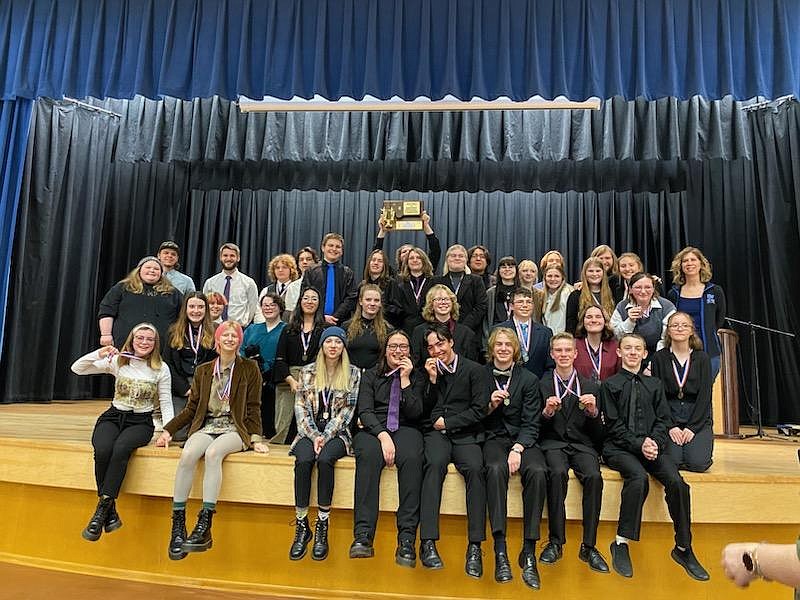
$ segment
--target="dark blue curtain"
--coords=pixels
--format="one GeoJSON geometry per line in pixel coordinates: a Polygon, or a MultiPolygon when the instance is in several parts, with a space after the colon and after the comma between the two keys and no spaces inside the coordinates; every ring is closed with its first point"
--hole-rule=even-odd
{"type": "Polygon", "coordinates": [[[17,214],[20,187],[24,170],[26,151],[33,101],[20,98],[16,100],[0,100],[0,256],[3,260],[0,264],[0,348],[2,348],[11,263],[11,257],[17,214]]]}
{"type": "Polygon", "coordinates": [[[575,100],[596,97],[654,98],[703,96],[707,98],[800,95],[800,4],[795,0],[89,0],[4,0],[0,5],[0,92],[3,98],[51,96],[132,98],[137,93],[153,98],[164,94],[186,99],[217,95],[234,100],[237,96],[322,97],[441,98],[450,94],[462,99],[508,97],[518,100],[537,95],[547,98],[563,95],[575,100]]]}

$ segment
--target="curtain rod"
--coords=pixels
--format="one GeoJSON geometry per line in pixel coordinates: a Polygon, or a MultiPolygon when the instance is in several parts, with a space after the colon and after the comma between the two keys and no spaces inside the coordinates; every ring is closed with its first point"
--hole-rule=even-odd
{"type": "Polygon", "coordinates": [[[70,97],[63,97],[63,101],[74,104],[80,107],[119,118],[122,118],[122,115],[109,110],[92,105],[78,100],[70,97]]]}

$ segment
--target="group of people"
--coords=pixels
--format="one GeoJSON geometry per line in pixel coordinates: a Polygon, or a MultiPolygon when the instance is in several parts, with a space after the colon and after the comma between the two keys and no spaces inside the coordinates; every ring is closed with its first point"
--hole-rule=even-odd
{"type": "Polygon", "coordinates": [[[624,477],[618,532],[610,547],[613,570],[629,578],[633,573],[628,542],[639,539],[642,507],[648,492],[648,474],[662,482],[676,534],[672,556],[695,580],[709,579],[691,547],[690,492],[678,469],[705,471],[712,463],[711,387],[719,367],[719,329],[725,317],[725,293],[711,281],[711,266],[698,248],[686,247],[672,261],[673,286],[663,298],[661,280],[646,273],[636,254],[615,255],[609,246],[599,246],[584,263],[579,282],[568,284],[562,254],[551,250],[538,262],[502,256],[493,275],[491,253],[483,246],[449,246],[442,275],[435,275],[442,249],[426,215],[422,215],[429,251],[408,244],[398,248],[393,265],[383,250],[386,231],[382,224],[361,278],[341,262],[345,240],[335,232],[321,239],[321,261],[312,247],[273,257],[268,264],[269,284],[259,293],[254,280],[239,271],[240,250],[230,242],[219,247],[220,272],[207,280],[199,293],[190,278],[176,270],[179,247],[169,240],[106,293],[99,310],[100,348],[75,361],[76,374],[109,373],[117,378],[111,407],[98,419],[93,435],[98,504],[82,536],[93,541],[123,525],[115,504],[131,454],[160,431],[156,445],[185,440],[175,478],[169,557],[175,560],[212,547],[211,529],[226,455],[241,451],[269,452],[269,443],[288,444],[295,459],[295,533],[288,558],[302,560],[313,539],[312,559],[326,559],[336,460],[355,455],[354,537],[350,558],[373,557],[382,468],[396,465],[399,491],[396,563],[413,567],[418,559],[428,569],[444,567],[436,546],[443,481],[451,462],[465,479],[468,535],[464,570],[472,577],[482,577],[487,511],[493,539],[496,581],[505,583],[514,577],[505,536],[509,477],[521,474],[524,536],[518,562],[524,583],[540,588],[537,562],[552,564],[561,558],[566,541],[564,504],[570,467],[583,487],[583,536],[578,555],[595,572],[611,570],[596,544],[603,486],[601,460],[624,477]],[[202,505],[195,528],[188,534],[184,511],[198,459],[205,458],[202,505]],[[312,471],[317,466],[317,506],[313,532],[309,516],[312,471]],[[537,558],[540,522],[547,501],[549,534],[537,558]]]}

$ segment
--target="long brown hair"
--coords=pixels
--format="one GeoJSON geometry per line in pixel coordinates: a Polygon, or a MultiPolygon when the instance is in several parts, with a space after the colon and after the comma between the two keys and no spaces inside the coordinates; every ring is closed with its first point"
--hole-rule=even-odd
{"type": "Polygon", "coordinates": [[[613,329],[610,324],[610,318],[608,312],[601,307],[592,304],[592,305],[586,307],[579,312],[578,321],[575,337],[577,339],[582,339],[587,337],[588,333],[585,328],[584,321],[586,314],[590,309],[595,308],[601,311],[604,321],[604,327],[601,333],[601,341],[609,340],[615,337],[613,329]]]}
{"type": "Polygon", "coordinates": [[[214,347],[214,325],[211,319],[208,299],[204,293],[200,291],[186,293],[177,320],[171,325],[168,331],[169,339],[169,346],[175,349],[182,349],[186,344],[186,337],[188,334],[188,329],[191,325],[187,315],[188,300],[192,299],[198,299],[202,300],[205,306],[205,313],[201,324],[202,330],[202,337],[200,341],[201,346],[209,349],[214,347]]]}
{"type": "MultiPolygon", "coordinates": [[[[365,330],[361,302],[366,292],[374,292],[381,296],[381,290],[379,286],[371,283],[366,283],[361,285],[359,290],[358,301],[354,314],[350,321],[347,331],[347,336],[348,342],[352,342],[356,338],[363,334],[365,330]]],[[[383,314],[383,307],[382,305],[373,320],[373,329],[379,343],[383,346],[388,336],[389,328],[383,314]]]]}
{"type": "Polygon", "coordinates": [[[583,311],[588,306],[595,305],[594,298],[586,278],[586,271],[591,266],[595,266],[600,268],[603,274],[601,279],[600,302],[603,309],[609,314],[613,312],[615,308],[613,296],[608,283],[608,276],[600,258],[590,257],[584,263],[581,270],[581,281],[582,285],[579,300],[579,312],[583,311]]]}

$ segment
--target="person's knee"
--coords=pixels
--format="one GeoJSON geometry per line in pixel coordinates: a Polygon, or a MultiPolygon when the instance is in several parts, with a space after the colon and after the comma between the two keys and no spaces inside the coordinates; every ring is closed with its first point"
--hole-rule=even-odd
{"type": "Polygon", "coordinates": [[[645,472],[637,472],[626,477],[624,481],[624,487],[627,487],[629,490],[634,491],[643,496],[647,495],[649,491],[649,475],[645,472]]]}
{"type": "Polygon", "coordinates": [[[496,482],[503,482],[508,480],[509,476],[509,471],[507,462],[499,461],[493,461],[485,464],[485,472],[487,481],[496,482]]]}

